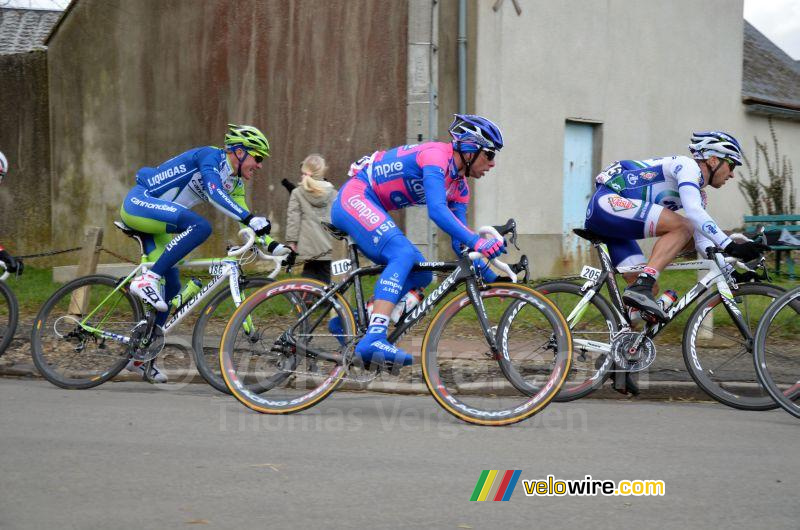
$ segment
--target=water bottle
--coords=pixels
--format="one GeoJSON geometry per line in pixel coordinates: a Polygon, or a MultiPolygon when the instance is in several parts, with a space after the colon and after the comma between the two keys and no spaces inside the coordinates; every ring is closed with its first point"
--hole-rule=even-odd
{"type": "Polygon", "coordinates": [[[678,299],[678,293],[671,289],[667,289],[659,296],[658,302],[664,312],[667,312],[678,299]]]}
{"type": "Polygon", "coordinates": [[[423,290],[420,288],[414,288],[409,291],[398,303],[393,310],[390,316],[393,323],[397,323],[403,315],[411,311],[420,303],[424,296],[423,290]]]}
{"type": "MultiPolygon", "coordinates": [[[[394,307],[390,316],[391,321],[396,324],[401,319],[403,315],[410,311],[419,304],[424,297],[424,291],[420,288],[414,288],[409,291],[394,307]]],[[[374,296],[369,298],[366,304],[367,318],[370,319],[373,311],[374,300],[374,296]]]]}
{"type": "Polygon", "coordinates": [[[196,277],[192,277],[187,283],[183,290],[170,301],[170,305],[175,309],[179,309],[195,296],[201,290],[202,284],[196,277]]]}

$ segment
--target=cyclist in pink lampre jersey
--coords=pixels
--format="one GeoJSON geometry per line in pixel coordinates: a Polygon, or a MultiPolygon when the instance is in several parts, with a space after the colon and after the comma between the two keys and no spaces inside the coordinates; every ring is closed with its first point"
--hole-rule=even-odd
{"type": "Polygon", "coordinates": [[[502,136],[498,127],[487,119],[472,115],[457,115],[449,130],[453,139],[451,143],[433,142],[395,147],[385,151],[378,151],[352,165],[349,174],[350,178],[341,189],[332,207],[331,220],[336,227],[348,233],[368,258],[387,267],[376,282],[374,307],[367,333],[356,347],[356,353],[366,365],[374,362],[380,364],[409,365],[412,357],[386,340],[389,316],[400,298],[411,289],[425,286],[433,279],[430,271],[411,271],[414,264],[426,259],[397,227],[387,212],[415,205],[426,205],[430,217],[438,226],[452,237],[454,249],[459,252],[461,243],[491,259],[504,252],[504,241],[482,238],[466,226],[466,209],[469,198],[468,176],[479,179],[494,166],[495,153],[504,146],[502,136]]]}

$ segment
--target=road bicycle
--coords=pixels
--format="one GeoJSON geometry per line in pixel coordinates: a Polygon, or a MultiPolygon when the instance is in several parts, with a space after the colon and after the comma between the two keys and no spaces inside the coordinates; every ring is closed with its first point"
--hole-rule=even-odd
{"type": "Polygon", "coordinates": [[[98,274],[82,277],[69,282],[56,291],[43,305],[34,322],[31,339],[32,360],[42,376],[55,385],[66,389],[85,389],[99,385],[117,375],[131,359],[146,363],[145,379],[152,383],[150,365],[164,347],[166,336],[174,334],[182,320],[197,308],[202,308],[192,331],[192,352],[197,369],[204,379],[217,390],[228,392],[219,370],[217,350],[222,331],[235,306],[239,305],[244,295],[271,282],[278,273],[283,258],[266,254],[255,244],[255,233],[247,227],[238,233],[247,240],[243,245],[230,248],[224,258],[202,259],[181,263],[185,267],[207,267],[212,278],[192,297],[169,309],[172,313],[163,328],[154,325],[156,312],[129,291],[130,281],[153,263],[147,262],[143,242],[144,234],[131,229],[119,221],[114,223],[116,227],[139,242],[142,258],[141,263],[124,278],[98,274]],[[276,267],[267,277],[245,277],[240,266],[258,260],[274,260],[276,267]]]}
{"type": "Polygon", "coordinates": [[[760,321],[756,333],[754,362],[759,381],[778,405],[795,417],[800,418],[800,339],[800,286],[787,292],[769,306],[760,321]]]}
{"type": "MultiPolygon", "coordinates": [[[[511,267],[495,259],[494,264],[508,275],[508,281],[485,284],[472,262],[482,255],[465,249],[454,262],[420,262],[412,270],[449,274],[415,307],[404,314],[389,334],[388,341],[395,344],[438,305],[422,336],[410,337],[410,346],[420,344],[422,377],[438,404],[451,414],[472,424],[499,426],[521,421],[541,411],[558,391],[568,371],[572,355],[571,339],[563,317],[549,300],[531,288],[517,283],[517,272],[527,277],[527,257],[511,267]],[[537,372],[539,388],[530,395],[519,393],[507,379],[520,373],[537,372]],[[510,302],[517,302],[518,328],[499,320],[510,302]],[[531,345],[533,336],[542,338],[537,351],[517,348],[518,344],[531,345]]],[[[385,265],[360,266],[356,244],[331,224],[324,224],[333,237],[349,242],[349,258],[332,264],[333,276],[346,274],[341,282],[327,285],[315,280],[294,278],[278,281],[257,290],[235,311],[224,332],[220,350],[220,362],[226,384],[236,399],[246,406],[261,413],[282,414],[298,412],[320,403],[346,380],[357,386],[366,384],[382,373],[409,374],[411,368],[365,366],[354,353],[354,346],[366,331],[368,318],[361,278],[381,274],[385,265]],[[245,325],[252,320],[255,333],[245,325]]],[[[509,233],[515,243],[516,226],[512,219],[504,227],[484,227],[498,238],[509,233]]]]}
{"type": "Polygon", "coordinates": [[[2,274],[0,274],[0,356],[4,353],[12,340],[18,323],[19,309],[17,299],[13,292],[5,282],[10,274],[7,270],[5,262],[0,261],[0,268],[2,268],[2,274]]]}
{"type": "Polygon", "coordinates": [[[547,282],[535,287],[557,305],[566,316],[574,340],[575,356],[569,378],[555,400],[568,401],[585,396],[597,389],[613,374],[642,372],[652,365],[656,357],[656,347],[653,340],[667,325],[699,299],[685,326],[682,341],[682,352],[685,365],[694,381],[711,397],[731,407],[752,410],[766,410],[777,406],[758,382],[752,364],[755,329],[767,306],[785,291],[780,286],[758,282],[737,284],[732,264],[745,268],[747,277],[753,280],[757,275],[755,269],[762,271],[762,279],[768,279],[763,257],[754,270],[714,249],[709,249],[709,259],[670,264],[666,270],[708,270],[705,275],[667,311],[668,320],[662,323],[644,321],[644,330],[634,331],[627,309],[622,300],[616,274],[641,272],[643,265],[630,267],[614,267],[602,238],[588,230],[574,229],[574,234],[591,242],[599,257],[601,269],[584,265],[580,276],[586,281],[581,285],[568,281],[547,282]],[[611,301],[599,294],[604,286],[611,301]]]}

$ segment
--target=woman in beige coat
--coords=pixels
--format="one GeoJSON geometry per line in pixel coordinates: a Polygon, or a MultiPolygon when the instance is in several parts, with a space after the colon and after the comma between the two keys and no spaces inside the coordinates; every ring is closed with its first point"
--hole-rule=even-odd
{"type": "Polygon", "coordinates": [[[329,283],[331,278],[330,269],[332,253],[332,239],[321,225],[321,221],[330,222],[330,211],[332,202],[336,195],[336,190],[330,182],[323,180],[328,168],[324,159],[320,154],[311,154],[305,158],[301,165],[302,174],[300,183],[291,193],[287,210],[286,241],[293,250],[298,253],[298,259],[305,261],[302,275],[329,283]]]}

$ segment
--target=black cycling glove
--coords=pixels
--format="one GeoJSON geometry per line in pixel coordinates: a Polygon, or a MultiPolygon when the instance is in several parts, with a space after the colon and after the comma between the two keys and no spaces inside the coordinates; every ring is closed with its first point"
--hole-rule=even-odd
{"type": "Polygon", "coordinates": [[[18,260],[11,255],[4,249],[0,249],[0,261],[4,262],[9,273],[13,273],[22,272],[23,265],[21,261],[18,260]]]}
{"type": "Polygon", "coordinates": [[[745,262],[748,262],[757,259],[765,252],[769,250],[769,247],[760,243],[753,241],[743,243],[731,242],[724,248],[724,252],[729,255],[745,262]]]}

